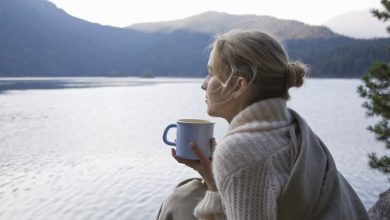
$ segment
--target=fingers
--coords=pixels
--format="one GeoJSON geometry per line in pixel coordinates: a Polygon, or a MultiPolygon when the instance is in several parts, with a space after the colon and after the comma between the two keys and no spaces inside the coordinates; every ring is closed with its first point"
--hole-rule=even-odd
{"type": "Polygon", "coordinates": [[[188,166],[194,169],[197,169],[197,166],[199,166],[199,161],[186,159],[180,157],[176,155],[176,150],[172,148],[171,150],[172,156],[176,161],[180,163],[188,166]]]}
{"type": "Polygon", "coordinates": [[[213,139],[210,139],[210,147],[212,152],[216,151],[215,150],[215,148],[217,144],[215,138],[211,138],[213,139]]]}
{"type": "Polygon", "coordinates": [[[211,138],[213,139],[210,139],[210,145],[213,149],[217,144],[215,138],[211,138]]]}
{"type": "Polygon", "coordinates": [[[210,166],[210,161],[209,159],[204,153],[198,146],[196,143],[192,142],[190,142],[190,146],[193,151],[195,154],[199,159],[201,164],[205,165],[210,166]]]}

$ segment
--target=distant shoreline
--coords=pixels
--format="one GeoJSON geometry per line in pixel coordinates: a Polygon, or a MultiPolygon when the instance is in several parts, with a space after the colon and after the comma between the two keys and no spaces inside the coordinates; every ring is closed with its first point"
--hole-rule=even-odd
{"type": "MultiPolygon", "coordinates": [[[[0,80],[7,79],[57,79],[82,78],[100,78],[117,79],[121,79],[132,78],[150,80],[161,78],[174,79],[174,78],[179,79],[177,78],[188,79],[202,79],[205,77],[184,76],[157,76],[151,77],[131,76],[100,76],[96,75],[86,76],[48,76],[45,75],[41,76],[11,76],[13,77],[5,76],[0,76],[0,80]]],[[[318,77],[306,76],[306,79],[362,79],[359,77],[330,77],[322,76],[318,77]]]]}

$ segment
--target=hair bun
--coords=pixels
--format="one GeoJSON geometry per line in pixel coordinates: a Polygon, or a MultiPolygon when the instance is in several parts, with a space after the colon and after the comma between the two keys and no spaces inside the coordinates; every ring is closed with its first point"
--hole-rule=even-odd
{"type": "Polygon", "coordinates": [[[306,65],[298,61],[294,61],[296,62],[288,63],[287,70],[287,88],[296,87],[300,87],[303,85],[305,74],[306,76],[307,69],[308,69],[306,65]]]}

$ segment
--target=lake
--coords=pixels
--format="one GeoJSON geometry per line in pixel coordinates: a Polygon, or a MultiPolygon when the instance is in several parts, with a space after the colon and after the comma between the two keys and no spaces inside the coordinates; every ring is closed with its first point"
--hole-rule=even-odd
{"type": "MultiPolygon", "coordinates": [[[[162,142],[162,133],[165,127],[179,118],[204,118],[216,121],[215,134],[217,141],[222,138],[228,126],[225,121],[207,116],[204,100],[204,92],[200,89],[201,79],[169,78],[142,79],[138,78],[0,78],[0,220],[47,219],[63,219],[67,220],[86,219],[154,219],[162,202],[178,182],[184,179],[197,176],[193,170],[177,163],[170,155],[170,148],[162,142]]],[[[366,130],[367,126],[375,122],[373,118],[366,118],[365,109],[361,107],[363,101],[356,92],[356,88],[361,82],[355,79],[308,79],[302,88],[290,91],[292,98],[287,105],[299,112],[307,121],[328,147],[334,158],[338,168],[354,188],[367,208],[371,207],[378,198],[379,193],[390,187],[389,180],[377,171],[370,169],[367,164],[367,153],[376,152],[380,155],[385,153],[384,145],[376,141],[373,134],[366,130]]]]}

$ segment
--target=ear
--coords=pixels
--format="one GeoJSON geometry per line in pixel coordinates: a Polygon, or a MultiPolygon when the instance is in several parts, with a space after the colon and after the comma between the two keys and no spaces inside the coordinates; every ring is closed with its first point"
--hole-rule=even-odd
{"type": "Polygon", "coordinates": [[[241,76],[239,77],[238,77],[234,86],[233,91],[233,96],[234,98],[238,98],[244,94],[247,90],[249,85],[249,83],[247,79],[241,76]]]}

